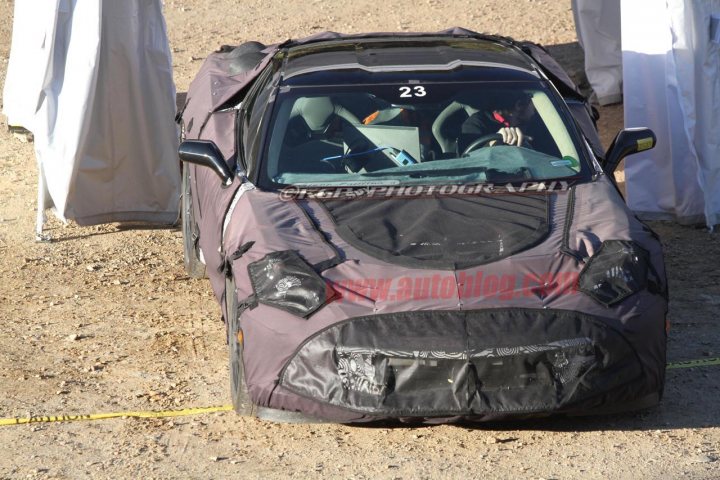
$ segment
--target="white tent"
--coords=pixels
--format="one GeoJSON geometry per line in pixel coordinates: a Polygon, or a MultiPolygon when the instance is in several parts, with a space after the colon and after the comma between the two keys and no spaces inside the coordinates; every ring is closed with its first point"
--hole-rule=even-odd
{"type": "MultiPolygon", "coordinates": [[[[10,63],[14,66],[4,88],[4,105],[11,124],[18,123],[33,131],[39,171],[39,213],[50,205],[61,220],[72,219],[83,225],[112,222],[137,221],[172,224],[177,218],[180,190],[175,113],[175,90],[172,78],[172,66],[160,0],[105,0],[88,2],[79,0],[56,0],[39,6],[31,2],[17,2],[10,63]],[[38,14],[46,19],[37,24],[38,14]],[[29,11],[31,3],[36,11],[29,11]]],[[[42,220],[39,214],[38,230],[42,230],[42,220]]]]}
{"type": "Polygon", "coordinates": [[[12,54],[9,60],[3,93],[3,112],[7,118],[9,126],[22,127],[32,130],[32,122],[40,101],[40,96],[48,62],[45,41],[46,32],[52,32],[56,23],[56,12],[54,8],[38,9],[34,2],[16,1],[14,5],[14,22],[16,26],[12,33],[12,54]]]}
{"type": "Polygon", "coordinates": [[[720,0],[622,0],[622,27],[624,75],[625,127],[647,126],[654,130],[658,138],[656,149],[629,157],[625,168],[628,205],[646,219],[674,219],[684,224],[705,223],[710,227],[720,223],[720,92],[720,49],[713,15],[720,16],[720,0]]]}
{"type": "Polygon", "coordinates": [[[572,0],[572,7],[578,40],[584,52],[586,74],[601,106],[618,103],[622,100],[622,67],[620,5],[620,0],[572,0]]]}

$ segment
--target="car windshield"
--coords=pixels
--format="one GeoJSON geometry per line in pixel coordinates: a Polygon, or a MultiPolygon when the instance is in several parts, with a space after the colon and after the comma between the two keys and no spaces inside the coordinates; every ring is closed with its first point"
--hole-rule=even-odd
{"type": "Polygon", "coordinates": [[[579,176],[584,164],[563,115],[552,100],[553,94],[539,81],[446,81],[440,76],[408,81],[406,74],[402,81],[352,84],[316,85],[298,84],[281,86],[276,98],[262,170],[263,179],[276,186],[344,186],[495,183],[544,181],[579,176]],[[518,128],[524,140],[519,144],[511,138],[506,145],[498,132],[502,128],[518,128]]]}

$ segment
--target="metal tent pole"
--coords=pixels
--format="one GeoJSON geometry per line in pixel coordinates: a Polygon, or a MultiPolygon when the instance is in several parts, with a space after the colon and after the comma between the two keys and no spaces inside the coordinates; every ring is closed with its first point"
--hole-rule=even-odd
{"type": "Polygon", "coordinates": [[[44,172],[40,163],[38,161],[38,184],[37,207],[35,238],[36,242],[46,242],[51,240],[50,236],[43,233],[43,229],[46,219],[45,210],[47,189],[45,182],[44,172]]]}

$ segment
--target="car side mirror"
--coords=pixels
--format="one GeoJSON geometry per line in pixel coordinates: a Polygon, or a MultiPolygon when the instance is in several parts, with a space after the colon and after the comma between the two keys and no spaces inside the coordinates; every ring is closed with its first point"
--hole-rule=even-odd
{"type": "Polygon", "coordinates": [[[643,127],[631,128],[621,130],[613,141],[607,152],[604,162],[601,165],[604,171],[607,175],[612,177],[612,175],[622,159],[629,155],[653,148],[656,143],[656,137],[654,133],[651,129],[643,127]]]}
{"type": "Polygon", "coordinates": [[[229,186],[233,180],[233,174],[224,160],[222,153],[214,142],[206,140],[188,140],[182,142],[178,149],[179,157],[181,161],[211,168],[220,178],[225,186],[229,186]]]}

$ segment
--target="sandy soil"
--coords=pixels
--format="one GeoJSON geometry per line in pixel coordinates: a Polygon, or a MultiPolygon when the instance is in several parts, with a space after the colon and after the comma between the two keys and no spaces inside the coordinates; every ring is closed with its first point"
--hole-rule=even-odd
{"type": "MultiPolygon", "coordinates": [[[[105,421],[0,427],[0,478],[223,478],[227,477],[446,478],[720,478],[720,366],[668,371],[666,394],[660,408],[637,414],[469,426],[363,428],[334,425],[276,425],[225,413],[158,420],[118,419],[105,421]]],[[[33,147],[12,137],[2,122],[0,134],[0,417],[89,413],[229,404],[226,346],[218,308],[206,280],[190,280],[183,272],[181,234],[175,229],[129,228],[117,225],[82,228],[49,221],[53,243],[33,242],[36,176],[33,147]]],[[[178,91],[185,91],[205,55],[218,46],[256,39],[269,43],[321,31],[428,31],[455,25],[532,40],[552,47],[573,75],[582,77],[582,53],[577,46],[569,0],[371,2],[359,0],[281,2],[277,0],[167,0],[165,6],[178,91]]],[[[654,223],[665,244],[671,291],[669,361],[720,356],[720,248],[716,235],[667,223],[654,223]]],[[[0,0],[0,82],[4,81],[10,47],[13,1],[0,0]]],[[[606,146],[622,124],[622,107],[602,108],[601,128],[606,146]]]]}

